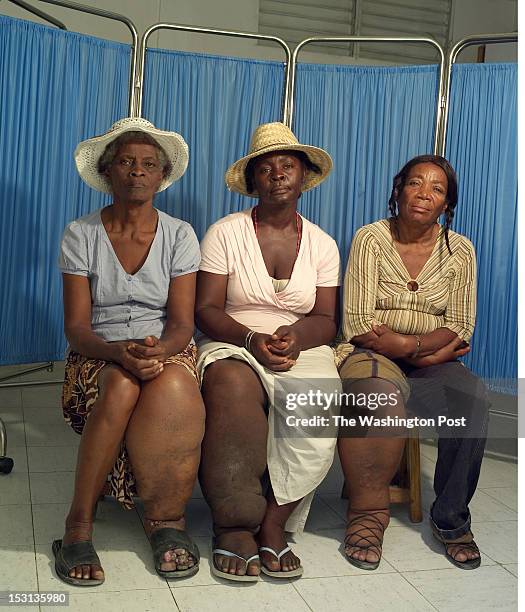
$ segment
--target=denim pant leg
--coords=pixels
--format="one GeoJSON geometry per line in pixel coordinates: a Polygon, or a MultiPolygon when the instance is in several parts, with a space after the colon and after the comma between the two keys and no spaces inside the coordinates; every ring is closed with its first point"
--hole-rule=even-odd
{"type": "Polygon", "coordinates": [[[434,487],[436,498],[430,512],[433,526],[444,539],[455,539],[469,532],[470,528],[470,514],[468,505],[477,487],[487,434],[489,402],[484,384],[458,361],[413,370],[408,373],[412,393],[409,403],[409,409],[419,416],[432,417],[436,419],[441,415],[456,418],[465,417],[465,427],[439,427],[438,457],[435,470],[434,487]]]}

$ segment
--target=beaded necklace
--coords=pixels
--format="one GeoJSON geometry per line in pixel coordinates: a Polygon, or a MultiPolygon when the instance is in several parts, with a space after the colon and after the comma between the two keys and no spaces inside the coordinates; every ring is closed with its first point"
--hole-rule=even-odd
{"type": "MultiPolygon", "coordinates": [[[[302,234],[300,220],[300,216],[297,210],[295,214],[296,216],[297,242],[296,243],[296,258],[299,252],[302,234]]],[[[257,210],[258,206],[255,206],[252,210],[252,219],[254,227],[256,238],[258,234],[258,229],[257,210]]]]}

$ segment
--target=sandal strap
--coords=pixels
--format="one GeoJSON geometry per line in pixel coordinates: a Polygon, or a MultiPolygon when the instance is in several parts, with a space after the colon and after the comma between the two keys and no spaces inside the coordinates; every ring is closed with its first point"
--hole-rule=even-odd
{"type": "Polygon", "coordinates": [[[259,554],[255,554],[247,558],[227,550],[218,548],[214,548],[212,551],[212,555],[219,554],[228,557],[232,557],[237,558],[243,561],[248,565],[251,562],[255,560],[259,560],[259,554]]]}
{"type": "Polygon", "coordinates": [[[264,546],[259,548],[259,551],[266,551],[275,556],[278,561],[280,561],[281,557],[286,553],[291,551],[291,547],[287,546],[278,553],[273,549],[273,548],[264,546]]]}
{"type": "Polygon", "coordinates": [[[351,533],[347,533],[344,540],[345,546],[356,548],[363,550],[375,552],[379,556],[381,556],[383,539],[385,528],[383,524],[380,520],[377,515],[383,515],[389,518],[388,511],[378,510],[357,515],[348,522],[347,529],[366,520],[372,523],[372,525],[361,524],[363,525],[351,533]],[[371,532],[367,536],[362,532],[371,532]],[[351,542],[350,539],[357,538],[351,542]]]}
{"type": "Polygon", "coordinates": [[[76,567],[83,565],[101,566],[100,560],[95,550],[91,541],[84,541],[63,545],[61,540],[56,540],[53,544],[53,551],[55,555],[58,566],[66,573],[76,567]]]}
{"type": "Polygon", "coordinates": [[[474,552],[480,554],[479,548],[473,540],[472,542],[464,543],[459,542],[457,543],[449,542],[445,544],[447,548],[447,553],[455,560],[457,560],[457,555],[461,553],[467,552],[474,552]],[[452,546],[458,547],[452,555],[448,550],[452,546]]]}

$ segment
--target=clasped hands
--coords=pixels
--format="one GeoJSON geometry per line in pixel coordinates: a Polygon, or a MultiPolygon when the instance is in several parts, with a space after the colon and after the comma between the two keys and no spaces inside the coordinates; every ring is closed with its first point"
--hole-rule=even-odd
{"type": "Polygon", "coordinates": [[[465,346],[462,340],[458,336],[445,345],[429,355],[412,357],[410,356],[416,351],[417,343],[415,336],[402,334],[393,331],[386,325],[372,325],[372,331],[369,338],[361,346],[372,350],[392,359],[402,359],[408,363],[416,367],[425,367],[455,360],[467,354],[470,350],[470,346],[465,346]]]}
{"type": "Polygon", "coordinates": [[[141,344],[133,341],[119,342],[119,353],[116,361],[125,369],[142,381],[147,381],[155,378],[163,372],[164,362],[169,356],[166,346],[155,336],[147,336],[141,344]]]}
{"type": "Polygon", "coordinates": [[[256,333],[251,337],[249,349],[258,362],[268,369],[275,371],[286,371],[290,369],[294,366],[301,351],[300,341],[297,332],[290,326],[281,326],[272,334],[256,333]]]}

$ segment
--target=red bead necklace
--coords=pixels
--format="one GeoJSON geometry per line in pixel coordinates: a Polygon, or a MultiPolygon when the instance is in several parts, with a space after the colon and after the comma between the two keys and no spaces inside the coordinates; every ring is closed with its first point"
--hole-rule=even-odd
{"type": "MultiPolygon", "coordinates": [[[[296,243],[296,258],[299,252],[301,240],[302,231],[301,230],[300,216],[297,210],[295,214],[296,216],[297,242],[296,243]]],[[[254,227],[256,238],[258,234],[258,229],[257,210],[258,206],[255,206],[252,210],[252,219],[254,227]]]]}

